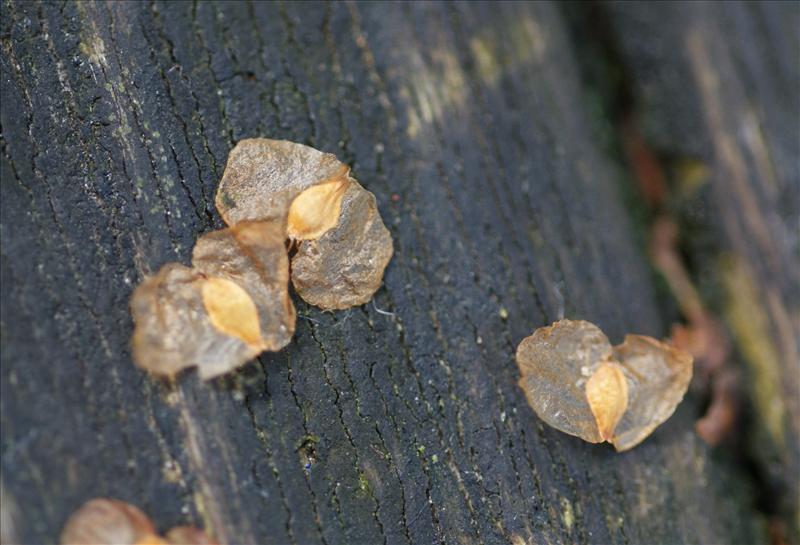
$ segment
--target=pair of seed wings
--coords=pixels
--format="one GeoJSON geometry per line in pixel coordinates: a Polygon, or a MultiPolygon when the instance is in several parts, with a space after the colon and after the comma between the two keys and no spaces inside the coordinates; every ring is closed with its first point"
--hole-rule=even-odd
{"type": "Polygon", "coordinates": [[[204,380],[224,374],[266,350],[277,351],[289,343],[294,333],[296,314],[289,293],[289,281],[304,300],[328,311],[367,303],[379,286],[393,251],[392,239],[378,212],[375,197],[349,175],[349,169],[333,156],[300,144],[266,139],[245,139],[232,150],[216,197],[217,208],[229,227],[200,236],[194,248],[191,268],[174,262],[166,265],[154,276],[145,280],[135,291],[130,304],[136,326],[132,341],[134,362],[155,374],[171,376],[195,364],[204,380]]]}
{"type": "Polygon", "coordinates": [[[685,393],[692,375],[692,357],[685,352],[647,336],[627,335],[623,343],[613,347],[598,326],[585,321],[562,320],[547,327],[540,328],[520,343],[516,356],[521,375],[520,384],[530,405],[541,419],[555,428],[593,443],[610,441],[618,451],[627,450],[641,442],[672,414],[685,393]]]}

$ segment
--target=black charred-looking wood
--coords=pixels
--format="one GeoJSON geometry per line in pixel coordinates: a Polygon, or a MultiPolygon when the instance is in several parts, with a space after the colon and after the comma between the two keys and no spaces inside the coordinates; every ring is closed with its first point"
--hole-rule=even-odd
{"type": "Polygon", "coordinates": [[[179,524],[206,526],[224,543],[364,544],[497,543],[761,543],[766,539],[747,476],[724,451],[712,452],[691,428],[702,408],[692,394],[642,446],[622,455],[546,428],[534,415],[516,384],[515,346],[535,328],[564,316],[592,320],[617,343],[627,331],[665,337],[669,328],[656,303],[655,279],[623,198],[620,170],[595,141],[600,120],[586,102],[562,15],[554,4],[248,3],[57,3],[3,2],[0,22],[2,315],[2,505],[4,542],[53,543],[69,514],[90,498],[107,495],[137,504],[163,529],[179,524]],[[251,135],[289,139],[337,154],[375,195],[395,242],[395,255],[372,305],[324,314],[296,299],[300,316],[295,340],[281,353],[264,355],[229,377],[204,384],[190,371],[172,383],[150,378],[131,364],[128,299],[135,284],[169,260],[187,263],[196,237],[222,225],[212,199],[233,143],[251,135]]]}

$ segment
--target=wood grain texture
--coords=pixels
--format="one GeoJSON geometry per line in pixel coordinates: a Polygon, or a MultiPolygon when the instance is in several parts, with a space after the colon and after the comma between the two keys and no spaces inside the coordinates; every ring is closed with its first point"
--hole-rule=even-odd
{"type": "Polygon", "coordinates": [[[627,331],[663,337],[667,332],[654,297],[653,278],[619,193],[619,171],[596,145],[562,18],[553,4],[286,4],[226,2],[72,3],[4,2],[0,34],[2,73],[2,219],[0,225],[2,280],[2,512],[13,520],[12,543],[52,543],[69,514],[91,497],[112,496],[134,503],[152,516],[160,529],[187,522],[207,527],[224,543],[294,544],[567,543],[759,543],[767,539],[753,509],[749,483],[724,452],[712,454],[691,429],[700,408],[692,397],[640,447],[621,455],[542,426],[518,390],[514,348],[533,329],[564,316],[594,321],[617,343],[627,331]],[[373,305],[324,314],[298,301],[298,334],[286,350],[261,357],[231,376],[203,385],[191,371],[172,383],[150,378],[131,364],[128,298],[135,284],[167,261],[188,261],[196,237],[223,225],[213,206],[214,191],[233,143],[251,135],[290,139],[337,154],[374,194],[395,242],[395,255],[373,305]]]}

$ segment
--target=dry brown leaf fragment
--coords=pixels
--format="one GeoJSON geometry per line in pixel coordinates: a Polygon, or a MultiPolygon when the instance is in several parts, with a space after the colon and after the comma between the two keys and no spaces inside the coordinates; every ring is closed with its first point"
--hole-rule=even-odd
{"type": "Polygon", "coordinates": [[[516,357],[521,374],[520,384],[531,406],[540,418],[555,428],[593,443],[610,441],[618,451],[628,450],[640,442],[672,414],[686,391],[692,372],[692,358],[686,352],[651,338],[639,335],[627,335],[623,344],[613,347],[599,328],[586,321],[561,320],[548,327],[540,328],[519,344],[516,357]]]}
{"type": "Polygon", "coordinates": [[[713,381],[711,401],[705,415],[695,423],[695,429],[699,436],[709,445],[716,446],[734,430],[738,411],[739,384],[740,380],[739,374],[732,367],[726,367],[720,371],[713,381]]]}
{"type": "Polygon", "coordinates": [[[315,240],[307,240],[299,243],[296,254],[292,258],[292,282],[299,295],[307,302],[326,310],[347,308],[368,302],[380,286],[384,271],[394,253],[392,239],[379,214],[374,196],[353,180],[345,193],[341,206],[341,214],[335,227],[315,240]]]}
{"type": "Polygon", "coordinates": [[[200,378],[209,379],[233,370],[264,350],[278,350],[288,344],[294,331],[295,313],[288,292],[288,261],[282,239],[282,226],[275,227],[271,222],[245,222],[235,227],[210,233],[200,238],[194,249],[194,269],[173,263],[165,265],[156,276],[147,279],[138,286],[130,300],[135,327],[132,343],[134,360],[141,367],[155,374],[173,376],[185,368],[197,365],[200,378]]]}
{"type": "Polygon", "coordinates": [[[136,507],[120,500],[101,498],[97,498],[87,502],[69,518],[61,534],[60,541],[61,545],[216,545],[215,541],[204,532],[196,528],[183,526],[174,528],[167,533],[166,538],[159,536],[149,517],[136,507]]]}

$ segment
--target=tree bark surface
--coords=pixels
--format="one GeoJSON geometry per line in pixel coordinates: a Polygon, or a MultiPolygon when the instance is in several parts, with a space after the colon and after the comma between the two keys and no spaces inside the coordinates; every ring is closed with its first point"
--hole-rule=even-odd
{"type": "Polygon", "coordinates": [[[545,3],[310,3],[166,2],[59,3],[3,2],[0,32],[2,78],[2,192],[0,229],[2,261],[2,502],[4,543],[54,543],[67,517],[91,497],[117,497],[143,508],[162,530],[178,524],[198,524],[229,544],[634,543],[764,543],[767,539],[749,478],[729,453],[706,446],[692,428],[703,408],[691,392],[671,418],[640,446],[622,455],[544,427],[517,386],[514,348],[531,330],[563,317],[592,320],[616,343],[629,331],[665,338],[670,325],[659,308],[654,274],[625,198],[620,168],[597,143],[598,121],[584,95],[572,46],[557,6],[545,3]],[[395,242],[395,254],[373,304],[326,314],[298,300],[298,334],[285,350],[260,357],[227,377],[202,384],[191,371],[172,381],[154,379],[133,366],[128,342],[133,328],[127,302],[135,285],[168,261],[188,262],[197,236],[223,226],[212,201],[229,152],[239,139],[258,136],[294,140],[337,154],[373,194],[395,242]]]}

